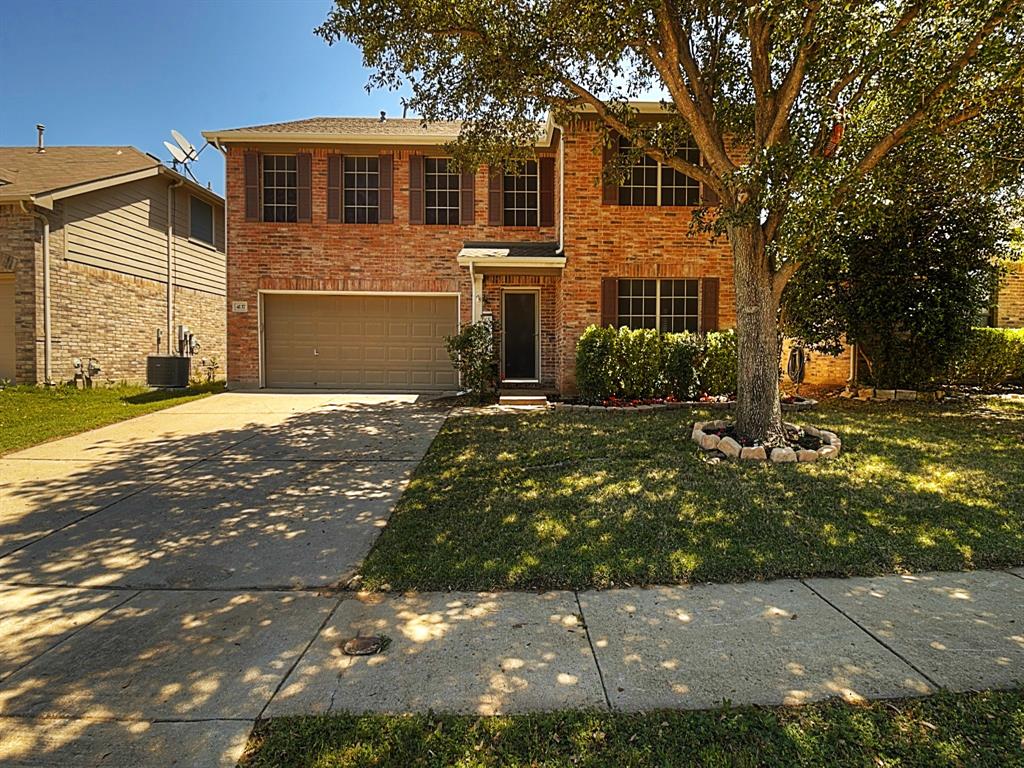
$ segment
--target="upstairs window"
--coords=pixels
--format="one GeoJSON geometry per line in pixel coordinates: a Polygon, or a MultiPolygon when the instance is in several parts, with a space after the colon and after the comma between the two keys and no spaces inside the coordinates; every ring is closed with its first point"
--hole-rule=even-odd
{"type": "Polygon", "coordinates": [[[460,224],[460,174],[450,171],[450,162],[448,158],[424,158],[425,224],[454,225],[460,224]]]}
{"type": "Polygon", "coordinates": [[[618,284],[618,325],[633,328],[646,328],[657,329],[663,332],[699,331],[699,279],[619,279],[618,284]]]}
{"type": "Polygon", "coordinates": [[[190,238],[212,246],[214,245],[214,225],[213,206],[195,196],[190,196],[189,234],[190,238]]]}
{"type": "MultiPolygon", "coordinates": [[[[671,167],[662,164],[645,155],[628,167],[618,193],[618,204],[626,206],[700,206],[700,183],[671,167]]],[[[698,149],[691,144],[680,151],[678,156],[694,165],[700,165],[701,157],[698,149]]],[[[625,139],[620,139],[620,151],[624,153],[630,148],[625,139]]]]}
{"type": "Polygon", "coordinates": [[[344,158],[343,184],[344,196],[344,223],[373,224],[379,223],[380,167],[380,156],[346,156],[344,158]]]}
{"type": "Polygon", "coordinates": [[[262,188],[263,220],[269,222],[296,222],[298,218],[297,201],[297,174],[296,157],[292,155],[263,155],[263,184],[262,188]]]}
{"type": "Polygon", "coordinates": [[[534,227],[538,226],[539,206],[539,178],[537,161],[533,160],[524,163],[518,173],[505,173],[503,179],[503,225],[508,226],[525,226],[534,227]]]}

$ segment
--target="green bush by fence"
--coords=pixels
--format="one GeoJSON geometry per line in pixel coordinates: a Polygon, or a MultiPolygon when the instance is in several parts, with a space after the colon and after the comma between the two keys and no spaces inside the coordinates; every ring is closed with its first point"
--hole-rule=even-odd
{"type": "Polygon", "coordinates": [[[974,328],[970,332],[969,342],[964,349],[954,360],[948,375],[948,383],[955,385],[978,386],[984,388],[992,388],[1008,382],[1024,382],[1024,329],[974,328]]]}
{"type": "Polygon", "coordinates": [[[596,402],[612,397],[643,399],[672,396],[680,400],[691,400],[703,394],[716,395],[735,394],[737,377],[737,349],[734,331],[714,332],[703,335],[687,333],[661,333],[652,329],[636,329],[589,326],[576,345],[576,383],[582,400],[596,402]]]}

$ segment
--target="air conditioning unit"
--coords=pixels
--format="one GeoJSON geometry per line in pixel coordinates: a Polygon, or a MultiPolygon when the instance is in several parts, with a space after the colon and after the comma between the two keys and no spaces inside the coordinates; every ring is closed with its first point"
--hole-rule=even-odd
{"type": "Polygon", "coordinates": [[[152,387],[163,388],[183,388],[188,386],[190,375],[190,368],[191,358],[184,356],[147,356],[147,384],[152,387]]]}

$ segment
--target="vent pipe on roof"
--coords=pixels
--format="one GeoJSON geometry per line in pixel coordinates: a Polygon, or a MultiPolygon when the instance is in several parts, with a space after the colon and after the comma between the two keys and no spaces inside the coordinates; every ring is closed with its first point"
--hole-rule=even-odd
{"type": "Polygon", "coordinates": [[[37,124],[36,127],[38,133],[37,144],[37,153],[40,154],[45,153],[44,138],[45,125],[41,124],[37,124]]]}

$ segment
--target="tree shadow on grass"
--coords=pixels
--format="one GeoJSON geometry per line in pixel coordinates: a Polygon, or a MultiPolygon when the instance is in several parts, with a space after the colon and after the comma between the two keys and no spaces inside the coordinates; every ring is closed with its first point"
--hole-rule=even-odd
{"type": "Polygon", "coordinates": [[[399,588],[570,588],[815,576],[871,575],[888,572],[1006,566],[1024,563],[1024,464],[1014,458],[1024,437],[1024,408],[998,408],[979,415],[975,407],[923,406],[884,408],[841,403],[802,416],[801,422],[836,428],[844,438],[844,454],[836,461],[786,467],[725,463],[714,466],[703,463],[689,438],[691,414],[486,416],[451,420],[418,470],[392,522],[363,567],[368,584],[399,588]]]}

